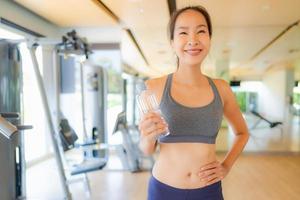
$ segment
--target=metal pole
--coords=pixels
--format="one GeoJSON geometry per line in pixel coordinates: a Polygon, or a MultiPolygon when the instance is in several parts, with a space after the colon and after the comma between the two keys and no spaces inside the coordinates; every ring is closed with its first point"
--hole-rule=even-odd
{"type": "Polygon", "coordinates": [[[51,114],[46,94],[44,85],[41,74],[39,68],[35,52],[38,46],[37,44],[33,44],[32,47],[29,47],[34,69],[38,84],[39,89],[40,91],[43,104],[48,124],[49,124],[51,140],[52,140],[55,157],[58,168],[59,175],[65,197],[64,198],[68,200],[72,200],[72,196],[70,192],[67,184],[67,180],[65,174],[62,161],[62,155],[61,155],[58,143],[59,136],[58,135],[55,131],[54,125],[51,116],[51,114]]]}
{"type": "Polygon", "coordinates": [[[80,82],[81,96],[81,100],[82,116],[82,120],[84,140],[86,142],[88,140],[88,136],[87,132],[85,116],[86,116],[85,101],[85,92],[84,81],[84,77],[83,62],[78,63],[80,64],[80,82]]]}
{"type": "Polygon", "coordinates": [[[136,90],[137,76],[134,76],[132,86],[132,93],[133,101],[132,105],[133,103],[132,108],[132,124],[130,125],[135,126],[136,124],[136,95],[137,91],[136,90]]]}

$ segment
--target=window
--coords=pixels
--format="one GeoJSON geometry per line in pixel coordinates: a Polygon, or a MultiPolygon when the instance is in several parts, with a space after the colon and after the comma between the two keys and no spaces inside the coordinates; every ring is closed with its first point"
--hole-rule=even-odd
{"type": "MultiPolygon", "coordinates": [[[[20,43],[19,47],[21,55],[23,80],[22,111],[23,123],[27,125],[33,125],[33,130],[27,130],[24,132],[25,154],[26,162],[30,162],[40,158],[44,156],[49,152],[46,145],[46,137],[45,130],[47,127],[45,122],[44,113],[41,100],[34,73],[30,54],[28,49],[26,43],[20,43]]],[[[17,34],[2,28],[0,28],[0,39],[19,40],[25,39],[24,36],[17,34]]],[[[37,56],[39,64],[43,63],[42,62],[42,52],[40,47],[37,51],[37,56]]]]}
{"type": "MultiPolygon", "coordinates": [[[[46,136],[47,131],[45,130],[48,128],[44,114],[45,112],[42,103],[41,97],[33,69],[31,57],[28,49],[25,43],[21,43],[20,46],[21,57],[22,61],[23,75],[23,110],[24,124],[33,125],[33,129],[25,132],[25,154],[26,162],[33,161],[42,157],[49,153],[49,147],[47,147],[46,136]]],[[[42,49],[39,47],[37,50],[37,57],[41,73],[42,73],[42,49]]]]}

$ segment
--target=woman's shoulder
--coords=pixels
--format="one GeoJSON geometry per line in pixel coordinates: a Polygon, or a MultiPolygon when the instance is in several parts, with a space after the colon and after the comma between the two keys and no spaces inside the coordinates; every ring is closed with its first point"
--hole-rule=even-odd
{"type": "Polygon", "coordinates": [[[168,75],[165,75],[163,76],[149,79],[145,81],[145,84],[148,89],[155,89],[153,90],[160,88],[165,85],[165,83],[167,79],[168,75]]]}
{"type": "Polygon", "coordinates": [[[158,102],[160,102],[162,97],[165,85],[168,75],[165,75],[160,77],[149,79],[146,81],[145,82],[147,89],[149,89],[153,91],[156,95],[158,100],[158,102]]]}
{"type": "Polygon", "coordinates": [[[228,82],[223,79],[217,78],[211,78],[211,79],[214,83],[216,85],[217,89],[222,91],[230,89],[230,86],[228,82]]]}
{"type": "Polygon", "coordinates": [[[233,93],[232,92],[231,88],[229,84],[226,80],[218,78],[211,78],[211,79],[215,85],[221,97],[223,104],[225,100],[229,93],[233,93]]]}

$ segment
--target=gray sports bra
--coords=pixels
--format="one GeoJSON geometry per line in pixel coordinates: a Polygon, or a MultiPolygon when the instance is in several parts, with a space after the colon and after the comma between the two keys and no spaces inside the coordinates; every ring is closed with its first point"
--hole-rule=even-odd
{"type": "Polygon", "coordinates": [[[219,130],[221,125],[223,114],[223,108],[221,98],[215,85],[211,79],[207,77],[210,85],[213,91],[214,97],[212,102],[207,105],[200,107],[196,107],[194,108],[185,106],[178,103],[173,99],[170,93],[172,81],[172,75],[174,74],[169,74],[165,85],[164,90],[160,104],[160,108],[162,112],[164,118],[168,124],[170,134],[166,136],[160,136],[158,139],[159,142],[164,143],[194,142],[214,144],[219,130]]]}

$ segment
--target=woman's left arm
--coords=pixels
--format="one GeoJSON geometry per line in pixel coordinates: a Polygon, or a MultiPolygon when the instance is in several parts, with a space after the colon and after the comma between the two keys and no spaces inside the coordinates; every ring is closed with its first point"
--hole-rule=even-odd
{"type": "Polygon", "coordinates": [[[222,80],[219,80],[218,87],[220,95],[223,101],[223,109],[224,115],[226,119],[229,123],[232,128],[235,135],[234,143],[231,148],[226,155],[222,162],[215,161],[217,162],[210,163],[202,167],[199,173],[200,178],[207,181],[207,185],[223,179],[228,173],[237,159],[240,154],[243,150],[249,138],[249,134],[248,129],[237,102],[235,96],[230,87],[228,83],[222,80]]]}
{"type": "Polygon", "coordinates": [[[235,137],[233,145],[226,155],[224,160],[223,160],[222,164],[229,169],[231,169],[231,168],[238,157],[243,150],[249,138],[249,134],[247,126],[241,112],[235,96],[231,89],[231,88],[227,82],[223,81],[222,82],[222,90],[223,95],[222,96],[224,103],[224,115],[226,119],[229,123],[235,135],[235,137]]]}

